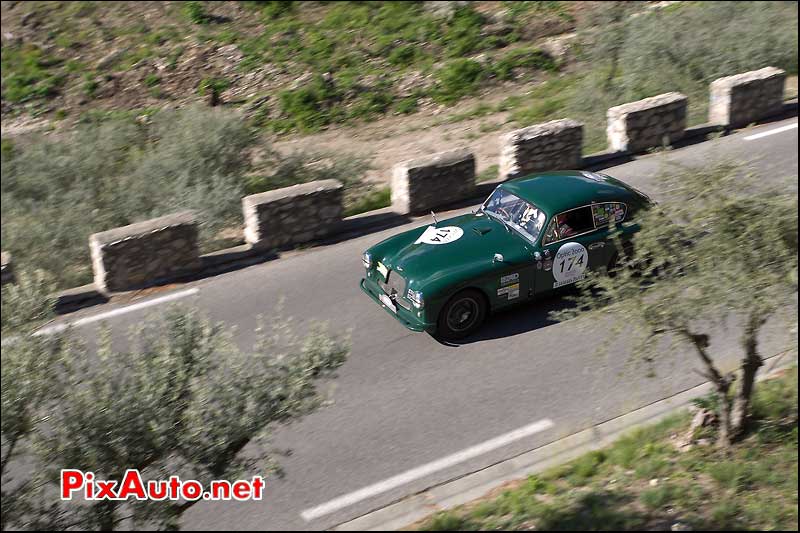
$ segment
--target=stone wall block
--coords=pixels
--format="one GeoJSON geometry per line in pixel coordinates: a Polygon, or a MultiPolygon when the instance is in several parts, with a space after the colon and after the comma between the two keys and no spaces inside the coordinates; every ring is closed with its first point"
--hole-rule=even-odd
{"type": "Polygon", "coordinates": [[[710,84],[709,122],[730,127],[741,127],[780,112],[783,106],[784,87],[786,78],[786,71],[773,67],[767,67],[757,70],[717,79],[710,84]]]}
{"type": "Polygon", "coordinates": [[[510,178],[547,170],[559,170],[579,168],[582,160],[583,124],[570,119],[561,119],[538,124],[510,132],[501,137],[499,175],[505,178],[510,178]]]}
{"type": "Polygon", "coordinates": [[[95,285],[100,292],[124,291],[147,286],[195,271],[200,267],[200,257],[198,241],[198,223],[194,214],[190,212],[182,212],[92,234],[89,239],[95,285]]]}
{"type": "Polygon", "coordinates": [[[616,151],[638,152],[662,146],[665,142],[671,144],[681,139],[685,133],[687,116],[688,99],[681,93],[672,92],[613,107],[607,110],[607,135],[609,148],[616,151]]]}
{"type": "Polygon", "coordinates": [[[334,232],[342,219],[343,207],[343,186],[338,180],[329,179],[300,184],[284,188],[248,196],[242,198],[246,242],[255,247],[270,249],[283,248],[321,238],[334,232]]]}
{"type": "Polygon", "coordinates": [[[472,152],[463,148],[452,150],[402,162],[394,166],[391,185],[391,198],[393,211],[403,214],[427,212],[434,208],[471,197],[475,191],[475,159],[472,152]]]}

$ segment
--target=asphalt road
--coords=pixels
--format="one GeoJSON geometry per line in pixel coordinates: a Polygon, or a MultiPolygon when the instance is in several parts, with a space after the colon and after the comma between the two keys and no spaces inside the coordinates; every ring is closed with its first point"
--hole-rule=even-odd
{"type": "MultiPolygon", "coordinates": [[[[270,315],[281,298],[285,298],[284,313],[294,317],[296,330],[302,333],[312,321],[328,321],[333,331],[351,331],[352,353],[330,390],[335,403],[291,426],[276,429],[273,438],[275,448],[292,450],[291,456],[281,460],[287,476],[282,480],[269,480],[263,502],[200,502],[185,516],[185,529],[326,529],[437,483],[471,472],[702,383],[693,354],[668,352],[657,362],[655,377],[647,377],[645,369],[627,364],[624,344],[616,346],[608,356],[597,355],[596,346],[603,338],[603,325],[579,319],[555,325],[548,320],[546,312],[565,303],[557,298],[493,316],[479,334],[456,346],[445,346],[426,334],[409,332],[360,291],[361,251],[386,237],[430,222],[425,217],[410,224],[323,247],[287,254],[279,259],[187,285],[197,290],[178,301],[199,306],[216,319],[238,327],[237,341],[244,347],[251,345],[258,314],[270,315]],[[307,523],[300,513],[443,458],[453,459],[394,483],[379,485],[380,493],[359,494],[346,504],[307,523]],[[552,426],[516,439],[505,439],[482,453],[453,454],[541,420],[551,420],[552,426]]],[[[782,183],[797,194],[797,118],[793,118],[707,142],[648,156],[604,171],[658,197],[655,175],[667,164],[698,166],[723,157],[749,161],[765,181],[782,183]],[[774,134],[747,140],[751,135],[793,125],[774,134]]],[[[770,355],[792,343],[797,334],[774,322],[764,336],[763,354],[770,355]]],[[[165,308],[164,304],[114,315],[107,321],[117,332],[165,308]]],[[[731,367],[738,357],[737,335],[718,335],[712,347],[713,353],[731,367]]],[[[108,305],[85,310],[60,320],[78,320],[116,309],[108,305]]],[[[81,335],[91,339],[99,322],[77,328],[81,335]]]]}

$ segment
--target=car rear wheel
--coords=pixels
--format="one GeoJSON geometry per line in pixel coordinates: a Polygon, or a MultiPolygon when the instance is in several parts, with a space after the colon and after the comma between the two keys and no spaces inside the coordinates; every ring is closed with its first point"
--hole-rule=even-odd
{"type": "Polygon", "coordinates": [[[487,304],[483,295],[478,290],[468,289],[458,293],[449,300],[440,313],[437,328],[437,336],[447,340],[457,340],[468,336],[478,329],[486,317],[487,311],[487,304]]]}

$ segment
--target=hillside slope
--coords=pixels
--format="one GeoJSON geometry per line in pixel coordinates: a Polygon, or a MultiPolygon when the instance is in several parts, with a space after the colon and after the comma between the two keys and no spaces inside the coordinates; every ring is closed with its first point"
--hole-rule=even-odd
{"type": "Polygon", "coordinates": [[[141,110],[203,101],[243,107],[270,131],[313,131],[333,123],[372,118],[388,113],[410,113],[432,105],[451,104],[494,82],[528,80],[537,73],[559,69],[557,54],[532,46],[548,36],[574,30],[579,12],[592,7],[557,2],[46,2],[2,2],[3,70],[2,111],[4,119],[24,114],[54,118],[76,118],[98,110],[141,110]]]}

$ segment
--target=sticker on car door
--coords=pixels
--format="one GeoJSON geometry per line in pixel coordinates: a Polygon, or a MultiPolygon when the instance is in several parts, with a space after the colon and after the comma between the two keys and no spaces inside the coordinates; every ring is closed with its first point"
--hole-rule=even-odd
{"type": "Polygon", "coordinates": [[[568,242],[560,247],[555,257],[552,269],[555,280],[553,287],[556,288],[573,283],[577,282],[585,277],[588,264],[588,253],[585,247],[579,243],[575,242],[568,242]]]}

